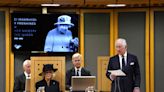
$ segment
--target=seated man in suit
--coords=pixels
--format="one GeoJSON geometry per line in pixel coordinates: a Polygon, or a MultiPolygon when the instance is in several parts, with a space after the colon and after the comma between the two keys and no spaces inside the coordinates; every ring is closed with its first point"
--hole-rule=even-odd
{"type": "Polygon", "coordinates": [[[72,57],[72,62],[74,67],[67,71],[66,74],[66,90],[70,90],[71,88],[71,82],[72,76],[91,76],[90,72],[84,68],[82,66],[81,68],[82,57],[79,53],[75,53],[72,57]]]}
{"type": "Polygon", "coordinates": [[[31,65],[31,61],[30,60],[26,60],[23,62],[23,66],[24,72],[23,73],[17,76],[16,77],[14,83],[14,88],[13,92],[24,92],[25,90],[25,81],[28,77],[29,79],[31,75],[30,73],[31,73],[30,69],[31,65]]]}

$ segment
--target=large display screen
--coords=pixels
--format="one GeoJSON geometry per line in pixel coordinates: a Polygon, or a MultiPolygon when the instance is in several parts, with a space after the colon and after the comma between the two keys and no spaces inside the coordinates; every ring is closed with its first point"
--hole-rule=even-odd
{"type": "Polygon", "coordinates": [[[53,52],[76,52],[78,51],[79,43],[79,38],[78,34],[79,30],[79,15],[77,14],[42,14],[22,13],[12,13],[11,16],[12,36],[12,51],[34,51],[53,52]]]}

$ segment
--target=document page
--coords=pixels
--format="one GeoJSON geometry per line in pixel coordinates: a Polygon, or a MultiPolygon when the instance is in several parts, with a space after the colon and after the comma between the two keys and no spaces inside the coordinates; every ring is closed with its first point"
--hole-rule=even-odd
{"type": "Polygon", "coordinates": [[[119,69],[120,70],[108,70],[108,72],[110,72],[115,75],[118,76],[126,76],[126,75],[123,71],[119,69]]]}

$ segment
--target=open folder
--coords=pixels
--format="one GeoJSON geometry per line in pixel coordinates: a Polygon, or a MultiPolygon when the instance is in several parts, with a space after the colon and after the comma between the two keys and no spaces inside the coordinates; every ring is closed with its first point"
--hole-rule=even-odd
{"type": "Polygon", "coordinates": [[[109,70],[107,71],[112,73],[110,74],[114,74],[116,76],[126,76],[126,75],[123,71],[119,69],[120,70],[109,70]]]}

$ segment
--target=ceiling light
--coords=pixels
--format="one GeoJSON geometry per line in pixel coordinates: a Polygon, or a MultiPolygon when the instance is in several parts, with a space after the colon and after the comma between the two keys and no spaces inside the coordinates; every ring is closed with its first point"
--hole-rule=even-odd
{"type": "Polygon", "coordinates": [[[61,5],[59,4],[41,4],[41,6],[52,6],[57,7],[61,5]]]}
{"type": "Polygon", "coordinates": [[[105,6],[109,7],[125,7],[127,5],[125,4],[109,4],[105,6]]]}

